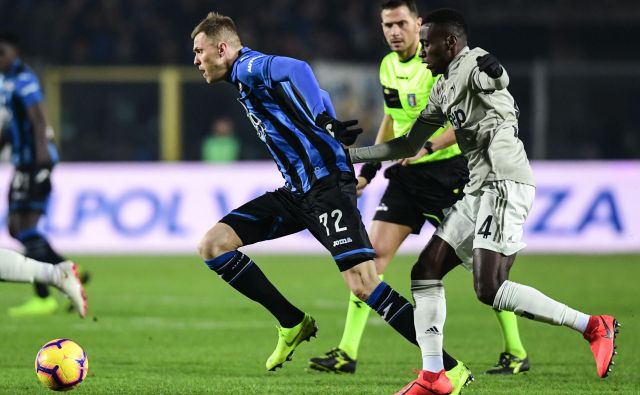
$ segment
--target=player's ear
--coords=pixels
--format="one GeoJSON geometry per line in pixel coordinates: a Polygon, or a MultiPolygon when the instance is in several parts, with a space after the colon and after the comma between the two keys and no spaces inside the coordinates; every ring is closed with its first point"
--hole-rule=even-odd
{"type": "Polygon", "coordinates": [[[416,20],[416,25],[419,31],[422,24],[422,19],[421,17],[417,17],[416,20]]]}
{"type": "Polygon", "coordinates": [[[217,47],[218,49],[218,53],[220,57],[224,57],[225,54],[228,46],[226,42],[222,41],[220,42],[219,42],[217,47]]]}
{"type": "Polygon", "coordinates": [[[456,36],[452,35],[449,35],[446,39],[446,44],[448,48],[452,49],[456,47],[457,43],[458,40],[456,36]]]}

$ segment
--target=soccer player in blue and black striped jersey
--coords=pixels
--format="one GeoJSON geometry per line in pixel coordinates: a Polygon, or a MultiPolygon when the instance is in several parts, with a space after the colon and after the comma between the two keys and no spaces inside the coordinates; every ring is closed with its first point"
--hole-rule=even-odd
{"type": "Polygon", "coordinates": [[[200,254],[210,268],[239,292],[264,306],[278,321],[279,340],[275,350],[266,363],[266,370],[275,370],[290,358],[299,343],[315,335],[317,329],[314,319],[294,306],[280,293],[251,259],[237,249],[243,246],[281,237],[308,229],[332,255],[348,287],[404,337],[416,344],[411,303],[378,278],[373,260],[375,254],[365,230],[356,203],[356,182],[352,165],[342,145],[351,145],[362,130],[355,127],[356,121],[341,122],[337,120],[328,94],[321,90],[309,64],[289,57],[267,55],[243,46],[231,18],[211,12],[192,31],[194,62],[208,83],[226,81],[236,86],[247,115],[272,156],[285,181],[284,187],[263,195],[231,211],[208,231],[199,245],[200,254]]]}
{"type": "MultiPolygon", "coordinates": [[[[12,148],[12,163],[16,168],[11,184],[9,195],[9,233],[24,245],[26,257],[53,264],[65,261],[50,245],[45,236],[37,228],[38,220],[45,214],[51,190],[50,176],[58,157],[47,122],[43,93],[36,75],[19,57],[17,39],[12,32],[1,32],[0,37],[0,106],[7,108],[10,119],[2,132],[2,143],[10,144],[12,148]]],[[[57,301],[49,292],[45,285],[36,283],[36,296],[22,305],[9,309],[9,315],[36,315],[53,313],[57,308],[57,301]]]]}

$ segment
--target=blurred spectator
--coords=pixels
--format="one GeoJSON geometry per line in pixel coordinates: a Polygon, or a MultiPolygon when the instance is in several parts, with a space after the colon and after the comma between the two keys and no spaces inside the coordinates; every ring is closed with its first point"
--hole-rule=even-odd
{"type": "Polygon", "coordinates": [[[210,134],[203,140],[202,147],[202,160],[209,162],[231,162],[239,159],[240,148],[240,144],[235,134],[235,126],[233,121],[227,117],[222,117],[214,120],[211,124],[210,134]]]}

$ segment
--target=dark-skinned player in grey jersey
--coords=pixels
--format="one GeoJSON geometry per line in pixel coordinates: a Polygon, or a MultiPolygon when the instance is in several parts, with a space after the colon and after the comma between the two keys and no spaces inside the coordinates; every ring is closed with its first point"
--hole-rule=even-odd
{"type": "Polygon", "coordinates": [[[443,75],[433,87],[428,104],[408,134],[383,144],[348,150],[353,162],[389,160],[413,156],[448,118],[454,128],[457,141],[468,162],[470,181],[466,186],[464,198],[455,204],[420,255],[412,270],[411,287],[416,306],[414,311],[417,339],[422,352],[423,367],[418,377],[402,389],[398,394],[451,394],[452,386],[444,372],[441,355],[446,308],[442,279],[452,269],[461,263],[473,271],[475,292],[480,301],[497,309],[510,311],[533,320],[570,327],[583,335],[590,345],[599,377],[606,377],[612,364],[618,321],[611,315],[587,315],[552,299],[533,288],[507,280],[517,253],[526,245],[522,242],[523,226],[534,200],[535,184],[522,141],[518,138],[517,109],[513,98],[506,89],[509,83],[508,74],[495,56],[480,48],[467,47],[467,29],[463,16],[455,10],[441,9],[428,15],[420,32],[422,47],[421,57],[433,74],[443,75]]]}

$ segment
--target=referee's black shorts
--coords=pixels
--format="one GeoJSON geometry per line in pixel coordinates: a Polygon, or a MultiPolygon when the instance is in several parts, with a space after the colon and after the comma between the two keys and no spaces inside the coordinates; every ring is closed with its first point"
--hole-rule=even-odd
{"type": "Polygon", "coordinates": [[[414,234],[419,234],[424,222],[429,221],[435,228],[441,223],[444,217],[446,210],[463,197],[463,187],[470,180],[466,160],[459,155],[452,158],[434,162],[427,162],[408,166],[394,165],[386,169],[384,176],[390,180],[374,216],[374,220],[409,226],[414,234]]]}

